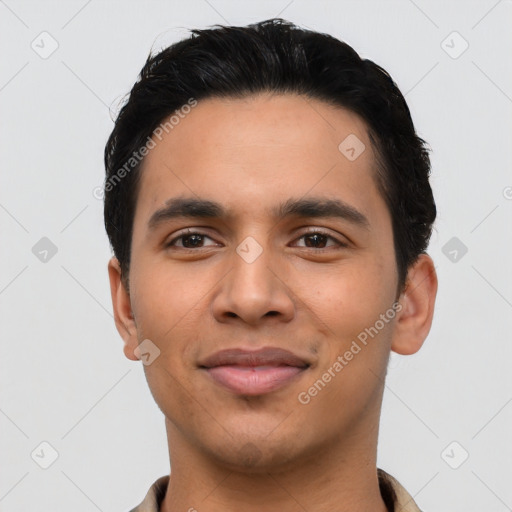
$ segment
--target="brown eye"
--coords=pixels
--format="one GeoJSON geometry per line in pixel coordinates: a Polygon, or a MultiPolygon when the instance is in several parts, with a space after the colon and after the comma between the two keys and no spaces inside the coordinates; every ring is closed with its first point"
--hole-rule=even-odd
{"type": "Polygon", "coordinates": [[[329,237],[325,235],[317,233],[313,233],[315,234],[309,234],[302,236],[305,240],[306,244],[306,246],[310,247],[319,248],[324,248],[326,244],[329,237]],[[320,244],[323,247],[319,247],[320,244]]]}
{"type": "Polygon", "coordinates": [[[213,240],[208,236],[199,232],[188,231],[174,238],[168,243],[164,247],[177,247],[181,248],[188,249],[202,248],[205,239],[213,240]],[[181,241],[181,245],[177,245],[176,242],[181,241]]]}
{"type": "Polygon", "coordinates": [[[347,247],[347,245],[331,235],[321,231],[311,231],[300,236],[297,240],[304,239],[306,245],[302,247],[316,249],[325,249],[331,247],[347,247]],[[331,240],[335,242],[334,245],[327,246],[328,240],[331,240]]]}

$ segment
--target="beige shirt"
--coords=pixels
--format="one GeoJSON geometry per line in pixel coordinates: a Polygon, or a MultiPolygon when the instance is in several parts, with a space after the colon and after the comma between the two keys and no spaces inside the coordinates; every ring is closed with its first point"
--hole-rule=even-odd
{"type": "MultiPolygon", "coordinates": [[[[390,512],[421,512],[414,500],[395,478],[378,468],[379,482],[382,496],[390,512]]],[[[156,480],[150,488],[143,501],[136,507],[129,512],[159,512],[160,506],[164,499],[169,479],[169,475],[165,475],[156,480]]]]}

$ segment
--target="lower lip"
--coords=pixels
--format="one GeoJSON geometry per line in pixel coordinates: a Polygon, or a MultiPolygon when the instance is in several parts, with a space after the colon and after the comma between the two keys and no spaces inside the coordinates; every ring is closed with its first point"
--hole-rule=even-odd
{"type": "Polygon", "coordinates": [[[238,394],[255,396],[271,392],[281,388],[301,374],[307,368],[302,368],[289,366],[269,367],[259,369],[256,367],[245,367],[234,365],[225,365],[206,369],[207,373],[218,383],[222,385],[231,391],[238,394]]]}

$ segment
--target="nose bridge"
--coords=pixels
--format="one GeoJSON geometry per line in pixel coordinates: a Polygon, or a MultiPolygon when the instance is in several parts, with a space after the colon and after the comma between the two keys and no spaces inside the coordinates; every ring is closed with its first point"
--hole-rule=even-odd
{"type": "Polygon", "coordinates": [[[267,240],[263,238],[263,234],[259,234],[258,237],[261,243],[253,236],[247,236],[236,248],[232,257],[233,270],[232,271],[231,294],[237,294],[240,298],[245,297],[262,302],[267,300],[271,297],[274,284],[275,277],[270,268],[272,251],[267,240]]]}
{"type": "Polygon", "coordinates": [[[270,241],[266,239],[263,240],[263,234],[258,237],[262,241],[261,245],[252,235],[247,237],[237,246],[236,251],[238,258],[234,258],[234,264],[240,271],[244,275],[257,277],[258,274],[270,272],[268,267],[270,267],[272,258],[272,249],[270,241]]]}
{"type": "Polygon", "coordinates": [[[221,287],[214,300],[213,308],[214,315],[219,319],[235,315],[249,323],[256,322],[272,311],[272,316],[278,313],[289,320],[293,314],[294,305],[288,290],[276,275],[279,267],[276,263],[271,245],[262,229],[259,235],[245,237],[232,253],[230,265],[231,270],[221,282],[221,287]]]}

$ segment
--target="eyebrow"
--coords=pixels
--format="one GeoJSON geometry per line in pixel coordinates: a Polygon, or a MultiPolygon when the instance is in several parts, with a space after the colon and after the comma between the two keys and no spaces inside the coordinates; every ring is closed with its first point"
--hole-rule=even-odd
{"type": "MultiPolygon", "coordinates": [[[[339,218],[347,221],[358,227],[369,230],[370,224],[366,216],[354,207],[339,199],[330,199],[322,197],[309,197],[298,199],[290,199],[272,208],[269,212],[275,220],[282,220],[287,217],[310,218],[339,218]]],[[[230,212],[223,205],[214,201],[192,197],[176,197],[166,201],[164,207],[154,212],[148,222],[148,231],[152,231],[166,221],[177,218],[197,218],[220,219],[230,217],[230,212]]]]}

